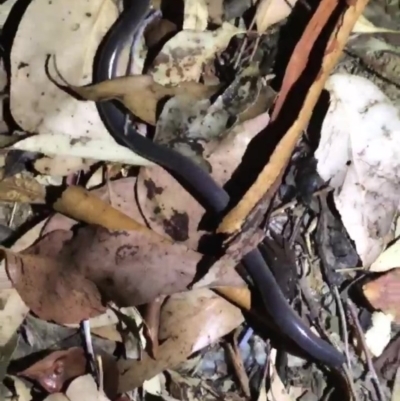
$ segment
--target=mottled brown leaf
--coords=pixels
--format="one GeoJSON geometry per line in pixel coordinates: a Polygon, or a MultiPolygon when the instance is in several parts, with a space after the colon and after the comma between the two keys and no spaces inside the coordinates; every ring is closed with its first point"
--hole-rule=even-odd
{"type": "Polygon", "coordinates": [[[394,315],[396,322],[400,323],[400,269],[393,269],[364,285],[363,290],[364,294],[368,300],[375,309],[379,309],[386,313],[394,315]]]}

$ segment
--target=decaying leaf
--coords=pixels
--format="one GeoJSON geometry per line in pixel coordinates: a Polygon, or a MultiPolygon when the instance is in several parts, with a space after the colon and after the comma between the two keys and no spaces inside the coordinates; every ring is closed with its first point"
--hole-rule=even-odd
{"type": "Polygon", "coordinates": [[[165,44],[163,48],[155,59],[149,73],[153,77],[155,82],[164,85],[171,84],[175,85],[183,82],[192,81],[197,82],[201,75],[203,65],[213,58],[219,52],[224,50],[233,36],[245,32],[226,22],[215,31],[206,31],[202,32],[194,31],[183,31],[179,32],[165,44]]]}
{"type": "Polygon", "coordinates": [[[400,303],[400,293],[399,289],[400,285],[400,269],[395,269],[387,272],[375,279],[369,282],[363,286],[363,292],[365,296],[374,308],[383,311],[384,313],[393,315],[396,322],[400,322],[400,311],[399,307],[400,303]]]}
{"type": "Polygon", "coordinates": [[[349,235],[354,242],[363,264],[367,269],[373,263],[381,252],[386,242],[386,237],[391,231],[391,227],[400,199],[400,180],[398,172],[400,167],[398,155],[400,151],[400,140],[398,134],[400,127],[400,114],[398,110],[375,84],[363,77],[347,74],[333,74],[325,84],[331,95],[331,104],[322,126],[320,143],[315,155],[318,161],[317,170],[321,177],[335,187],[334,198],[335,204],[349,235]]]}
{"type": "MultiPolygon", "coordinates": [[[[169,237],[176,241],[182,242],[192,249],[197,249],[197,243],[203,232],[198,229],[199,223],[204,214],[204,210],[194,198],[187,192],[182,190],[181,185],[169,174],[163,168],[155,167],[150,169],[141,169],[138,177],[137,190],[137,200],[144,216],[152,229],[161,235],[169,237]],[[179,197],[175,196],[179,192],[179,197]]],[[[268,112],[264,112],[263,114],[237,125],[224,135],[223,141],[215,141],[208,143],[205,156],[207,164],[211,166],[211,175],[221,187],[226,183],[239,164],[249,142],[268,124],[269,118],[268,112]]]]}
{"type": "Polygon", "coordinates": [[[141,361],[119,361],[120,379],[119,391],[123,392],[135,388],[151,377],[164,370],[175,366],[187,359],[190,354],[212,343],[238,326],[244,320],[240,310],[209,290],[203,289],[181,294],[174,294],[163,307],[160,322],[160,339],[164,340],[158,349],[156,361],[146,354],[141,361]]]}
{"type": "Polygon", "coordinates": [[[30,175],[23,173],[25,174],[20,174],[0,180],[0,201],[26,203],[45,203],[45,187],[30,175]]]}

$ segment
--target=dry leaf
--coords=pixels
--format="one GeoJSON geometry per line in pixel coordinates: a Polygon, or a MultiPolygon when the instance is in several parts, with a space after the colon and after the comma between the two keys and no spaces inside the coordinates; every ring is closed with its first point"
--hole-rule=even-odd
{"type": "Polygon", "coordinates": [[[118,145],[105,128],[94,103],[77,100],[59,88],[49,79],[45,66],[48,55],[55,55],[61,75],[69,81],[81,86],[90,83],[93,65],[93,59],[100,41],[117,17],[117,8],[113,1],[91,0],[72,6],[70,0],[59,0],[55,3],[44,0],[36,0],[29,4],[20,23],[12,46],[11,63],[10,108],[14,119],[26,132],[35,132],[39,134],[20,141],[14,148],[31,151],[38,151],[50,156],[59,155],[119,161],[125,160],[130,163],[145,163],[145,159],[137,157],[134,153],[122,146],[118,145]],[[37,25],[38,20],[47,22],[37,25]]]}
{"type": "Polygon", "coordinates": [[[40,184],[32,176],[25,174],[18,174],[8,178],[2,179],[0,182],[0,201],[8,202],[31,203],[45,203],[46,190],[44,186],[40,184]]]}
{"type": "Polygon", "coordinates": [[[218,90],[219,86],[208,87],[202,84],[194,82],[177,82],[177,86],[164,86],[154,81],[153,78],[147,75],[122,77],[96,84],[82,87],[75,86],[71,86],[71,89],[84,98],[88,100],[98,101],[102,100],[115,99],[120,101],[136,116],[145,122],[155,125],[156,121],[157,106],[160,100],[170,96],[184,94],[188,94],[197,99],[208,98],[218,90]]]}
{"type": "Polygon", "coordinates": [[[289,15],[297,0],[261,0],[258,5],[255,17],[258,33],[262,34],[271,26],[287,17],[289,15]]]}
{"type": "Polygon", "coordinates": [[[75,377],[83,375],[85,372],[87,363],[84,350],[79,347],[72,347],[67,350],[59,351],[54,351],[44,358],[18,374],[20,376],[29,378],[38,382],[48,393],[59,393],[66,382],[75,377]]]}
{"type": "Polygon", "coordinates": [[[165,340],[159,347],[156,361],[146,354],[141,361],[119,361],[118,366],[121,373],[119,392],[125,392],[141,385],[145,380],[149,379],[167,368],[172,368],[187,359],[190,354],[214,342],[222,336],[227,334],[243,322],[243,317],[240,310],[209,290],[202,289],[172,296],[163,307],[160,322],[160,338],[165,340]]]}
{"type": "Polygon", "coordinates": [[[77,271],[67,266],[59,266],[55,258],[63,246],[72,236],[69,232],[58,231],[53,233],[51,237],[47,236],[39,241],[37,249],[41,255],[17,254],[7,250],[3,249],[6,259],[7,272],[20,296],[33,312],[45,320],[53,320],[57,322],[66,323],[78,322],[103,313],[105,309],[102,305],[101,298],[97,288],[77,271]]]}
{"type": "MultiPolygon", "coordinates": [[[[182,242],[192,249],[197,249],[198,240],[205,233],[198,230],[199,223],[204,214],[204,210],[199,204],[188,192],[183,190],[180,184],[168,173],[160,167],[156,167],[149,169],[140,169],[137,186],[137,199],[144,217],[153,231],[177,241],[182,242]]],[[[240,163],[249,142],[268,124],[269,116],[267,112],[235,127],[227,133],[224,139],[214,145],[209,143],[211,154],[205,154],[207,163],[212,167],[211,175],[221,187],[225,184],[240,163]]]]}
{"type": "Polygon", "coordinates": [[[97,388],[97,385],[93,378],[90,374],[86,374],[88,375],[81,376],[72,381],[67,390],[66,393],[70,401],[83,401],[81,400],[90,401],[111,401],[106,396],[102,390],[97,388]]]}
{"type": "Polygon", "coordinates": [[[398,324],[400,321],[400,293],[399,289],[400,285],[400,269],[395,269],[387,272],[375,279],[369,282],[363,286],[363,292],[365,296],[374,308],[383,311],[384,313],[393,315],[398,324]]]}
{"type": "MultiPolygon", "coordinates": [[[[194,278],[202,255],[178,244],[173,244],[154,235],[130,231],[112,231],[99,227],[88,226],[78,230],[72,239],[72,232],[56,231],[49,234],[23,254],[17,255],[5,250],[7,258],[7,271],[15,287],[24,300],[37,315],[44,319],[65,323],[74,323],[87,318],[96,316],[104,312],[100,299],[99,289],[109,299],[121,306],[139,305],[150,301],[161,295],[168,295],[178,292],[185,291],[194,278]]],[[[244,283],[234,268],[235,263],[227,261],[217,262],[212,267],[221,273],[211,285],[242,286],[244,283]]]]}
{"type": "Polygon", "coordinates": [[[184,0],[184,13],[183,30],[204,31],[206,30],[208,22],[208,10],[207,5],[205,0],[184,0]]]}
{"type": "Polygon", "coordinates": [[[178,84],[186,81],[198,81],[201,75],[203,65],[215,57],[218,52],[224,50],[233,36],[245,32],[226,22],[220,28],[214,31],[207,31],[203,32],[193,31],[183,31],[179,32],[165,44],[160,52],[156,57],[149,72],[156,82],[163,85],[170,84],[178,84]]]}

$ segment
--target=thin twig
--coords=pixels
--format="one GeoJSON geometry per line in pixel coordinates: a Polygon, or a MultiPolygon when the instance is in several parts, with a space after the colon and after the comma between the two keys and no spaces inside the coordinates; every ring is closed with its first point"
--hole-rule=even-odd
{"type": "Polygon", "coordinates": [[[12,224],[13,224],[16,212],[18,205],[19,204],[15,202],[13,206],[13,207],[10,218],[8,226],[11,228],[12,228],[12,224]]]}
{"type": "Polygon", "coordinates": [[[361,343],[366,359],[369,372],[371,376],[371,380],[376,389],[378,397],[380,401],[384,401],[384,393],[373,365],[371,356],[365,340],[365,337],[358,319],[356,310],[354,305],[350,299],[347,299],[347,305],[356,329],[360,338],[361,343]]]}
{"type": "Polygon", "coordinates": [[[351,372],[350,356],[349,352],[349,348],[348,335],[346,318],[344,309],[342,301],[338,290],[336,286],[334,284],[333,289],[333,293],[338,307],[340,320],[341,320],[342,336],[345,347],[345,353],[349,372],[351,372]]]}

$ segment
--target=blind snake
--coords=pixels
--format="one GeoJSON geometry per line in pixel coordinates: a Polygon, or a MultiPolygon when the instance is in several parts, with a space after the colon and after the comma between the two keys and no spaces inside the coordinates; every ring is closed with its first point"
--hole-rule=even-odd
{"type": "MultiPolygon", "coordinates": [[[[164,168],[176,178],[206,210],[219,216],[223,213],[229,202],[229,195],[199,166],[181,154],[171,149],[156,143],[141,135],[130,125],[126,129],[125,122],[126,113],[113,101],[97,102],[97,109],[107,129],[117,142],[145,158],[164,168]]],[[[344,356],[334,347],[314,334],[293,310],[285,298],[271,272],[258,249],[254,249],[243,257],[242,262],[261,296],[266,309],[280,330],[303,350],[316,360],[333,368],[340,368],[345,361],[344,356]]],[[[130,0],[127,6],[105,37],[99,49],[94,68],[94,78],[97,83],[116,77],[117,61],[124,46],[137,32],[148,13],[150,0],[130,0]]]]}

